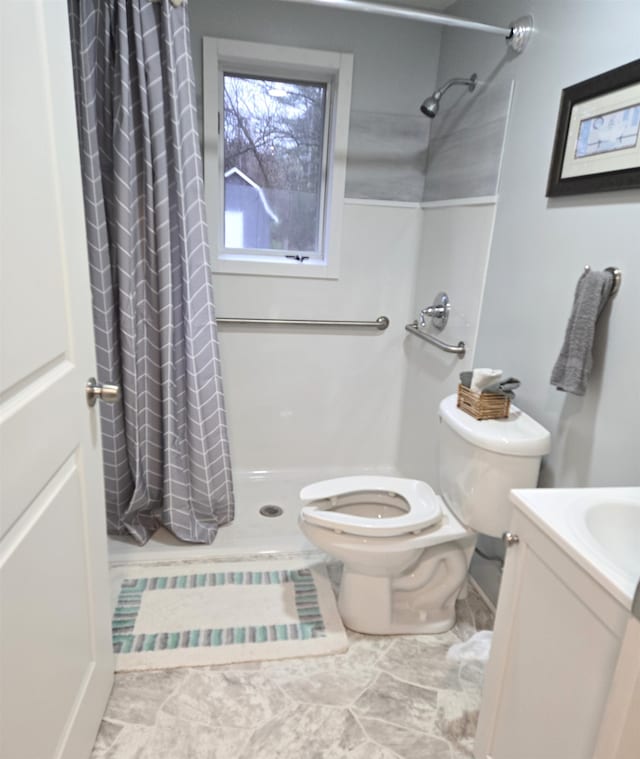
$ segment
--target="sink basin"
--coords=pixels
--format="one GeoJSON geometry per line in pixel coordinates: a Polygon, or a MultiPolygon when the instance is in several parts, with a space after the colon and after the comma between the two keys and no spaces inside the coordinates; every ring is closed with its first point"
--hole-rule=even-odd
{"type": "Polygon", "coordinates": [[[587,532],[605,554],[625,572],[640,579],[640,503],[629,500],[614,500],[595,504],[586,509],[584,513],[584,521],[587,532]]]}
{"type": "Polygon", "coordinates": [[[521,509],[574,560],[626,607],[630,609],[640,576],[640,487],[612,487],[608,488],[527,489],[510,491],[515,505],[521,509]]]}

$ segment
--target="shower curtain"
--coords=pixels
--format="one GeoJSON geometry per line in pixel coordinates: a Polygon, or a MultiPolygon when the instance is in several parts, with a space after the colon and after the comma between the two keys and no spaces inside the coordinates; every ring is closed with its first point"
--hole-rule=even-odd
{"type": "Polygon", "coordinates": [[[142,545],[160,524],[186,542],[211,543],[219,526],[233,520],[234,508],[230,462],[213,303],[188,18],[185,5],[173,0],[69,0],[69,9],[99,381],[122,385],[122,399],[113,405],[100,403],[108,531],[131,536],[142,545]]]}

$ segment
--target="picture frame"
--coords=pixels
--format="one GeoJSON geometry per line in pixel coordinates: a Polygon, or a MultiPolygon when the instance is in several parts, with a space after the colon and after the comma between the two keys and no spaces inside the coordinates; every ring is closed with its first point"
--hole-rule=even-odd
{"type": "Polygon", "coordinates": [[[627,189],[640,187],[640,58],[624,65],[566,88],[562,91],[546,193],[546,197],[551,197],[627,189]]]}

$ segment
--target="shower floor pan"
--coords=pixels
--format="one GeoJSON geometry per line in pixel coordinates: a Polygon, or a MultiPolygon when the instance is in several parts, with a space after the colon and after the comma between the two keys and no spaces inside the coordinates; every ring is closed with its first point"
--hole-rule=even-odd
{"type": "MultiPolygon", "coordinates": [[[[285,472],[241,472],[233,476],[236,502],[236,515],[233,523],[221,527],[213,545],[184,544],[166,530],[160,528],[144,547],[139,546],[126,537],[108,536],[110,564],[135,563],[150,561],[170,561],[245,558],[252,555],[259,556],[276,555],[280,557],[318,552],[314,546],[306,540],[297,523],[300,506],[298,495],[302,487],[314,481],[352,474],[364,474],[363,470],[340,471],[334,470],[324,470],[285,472]],[[283,510],[280,516],[263,516],[259,510],[266,506],[274,506],[283,510]]],[[[396,471],[377,469],[374,474],[395,475],[396,471]]]]}

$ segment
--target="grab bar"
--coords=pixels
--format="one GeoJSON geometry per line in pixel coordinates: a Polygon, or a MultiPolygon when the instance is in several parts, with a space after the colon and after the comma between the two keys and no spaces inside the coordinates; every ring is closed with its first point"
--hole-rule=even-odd
{"type": "Polygon", "coordinates": [[[219,318],[216,320],[218,324],[241,325],[295,326],[314,326],[339,327],[374,328],[381,331],[386,330],[390,323],[388,317],[384,316],[380,316],[374,321],[355,321],[331,320],[278,319],[252,318],[219,318]]]}
{"type": "Polygon", "coordinates": [[[432,344],[446,352],[457,354],[459,358],[465,357],[466,349],[466,344],[461,340],[457,345],[453,345],[446,343],[431,335],[419,329],[417,321],[415,321],[410,324],[405,325],[405,330],[418,337],[432,344]]]}

